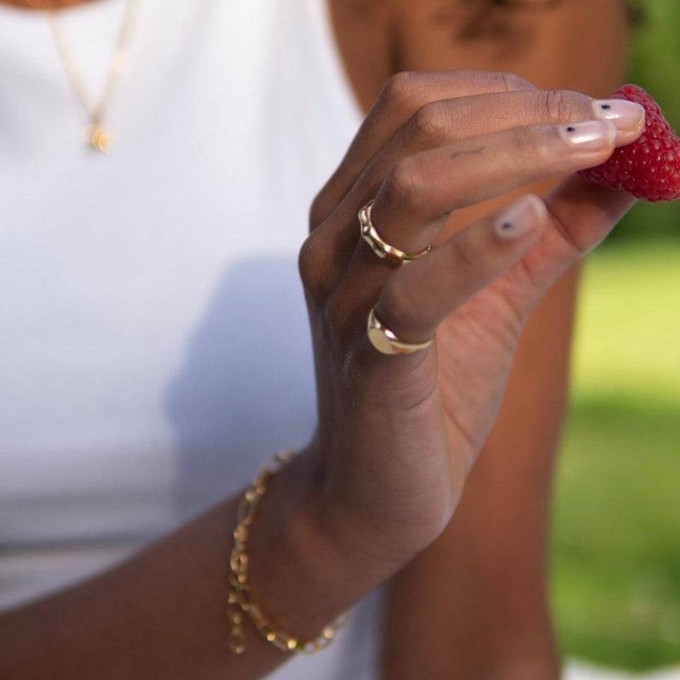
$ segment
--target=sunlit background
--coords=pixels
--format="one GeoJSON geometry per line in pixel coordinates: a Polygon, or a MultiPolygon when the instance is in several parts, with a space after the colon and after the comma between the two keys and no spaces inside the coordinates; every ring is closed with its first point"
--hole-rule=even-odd
{"type": "MultiPolygon", "coordinates": [[[[574,360],[572,405],[561,462],[554,516],[555,533],[553,561],[555,604],[562,641],[568,656],[631,672],[680,665],[680,202],[668,205],[639,205],[609,242],[591,257],[585,273],[574,360]]],[[[680,2],[676,0],[640,0],[637,4],[645,13],[636,31],[633,61],[629,78],[653,93],[676,128],[680,130],[680,2]]]]}

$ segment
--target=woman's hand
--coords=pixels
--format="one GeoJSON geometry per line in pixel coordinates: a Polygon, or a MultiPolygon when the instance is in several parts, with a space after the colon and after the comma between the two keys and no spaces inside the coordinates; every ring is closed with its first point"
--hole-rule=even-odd
{"type": "Polygon", "coordinates": [[[442,72],[398,75],[389,82],[336,173],[316,199],[311,216],[311,234],[299,256],[314,338],[319,394],[319,425],[317,435],[305,454],[319,481],[317,519],[338,540],[399,565],[435,539],[447,524],[460,497],[465,479],[495,420],[518,338],[530,311],[559,276],[607,235],[632,202],[627,196],[592,186],[572,176],[544,201],[531,195],[448,239],[415,262],[400,267],[378,258],[359,236],[358,210],[375,197],[371,220],[386,242],[408,253],[416,253],[435,240],[454,210],[556,175],[565,175],[602,163],[616,147],[636,140],[644,126],[643,109],[625,102],[600,102],[574,92],[541,91],[513,75],[488,73],[442,72]],[[367,339],[366,322],[372,306],[380,320],[403,341],[416,344],[437,336],[431,348],[406,356],[384,356],[367,339]]]}
{"type": "MultiPolygon", "coordinates": [[[[569,173],[604,161],[615,146],[634,140],[643,122],[634,107],[618,119],[618,129],[601,121],[568,131],[565,125],[616,113],[576,93],[540,92],[517,78],[496,74],[436,73],[393,78],[368,118],[343,162],[314,205],[311,234],[300,257],[313,328],[319,388],[319,428],[307,451],[272,480],[249,536],[249,571],[254,599],[274,621],[303,638],[310,637],[439,535],[454,511],[468,471],[495,418],[513,352],[526,315],[555,278],[606,235],[632,202],[627,196],[569,179],[545,201],[532,197],[459,233],[414,263],[398,268],[378,258],[359,237],[357,210],[377,196],[372,219],[384,239],[407,252],[417,252],[434,239],[451,211],[555,174],[569,173]],[[397,357],[381,355],[366,339],[366,318],[374,305],[379,318],[406,343],[438,338],[428,350],[397,357]]],[[[240,499],[234,496],[124,564],[87,583],[0,617],[0,676],[10,678],[156,678],[161,667],[174,678],[262,678],[288,657],[247,627],[248,653],[237,657],[227,649],[225,554],[228,528],[234,524],[240,499]]]]}

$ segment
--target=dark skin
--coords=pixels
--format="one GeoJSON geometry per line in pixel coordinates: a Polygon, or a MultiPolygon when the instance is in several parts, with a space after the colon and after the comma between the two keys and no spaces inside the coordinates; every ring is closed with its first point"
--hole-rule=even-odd
{"type": "MultiPolygon", "coordinates": [[[[536,309],[522,337],[500,417],[469,480],[455,516],[440,538],[390,580],[382,671],[385,680],[445,677],[545,680],[558,677],[558,662],[548,610],[545,583],[546,526],[555,451],[565,403],[569,347],[578,274],[573,270],[558,283],[536,309]]],[[[485,3],[453,2],[446,0],[389,0],[329,0],[338,44],[358,102],[367,111],[388,76],[397,71],[454,68],[513,71],[544,88],[566,88],[603,96],[614,88],[623,75],[627,32],[625,9],[621,0],[566,0],[552,9],[539,12],[514,12],[485,3]]],[[[507,201],[508,196],[458,211],[447,225],[446,235],[451,234],[507,201]]],[[[76,4],[80,1],[42,0],[41,8],[58,8],[76,4]]],[[[36,6],[35,2],[10,0],[15,6],[36,6]]],[[[216,526],[228,516],[224,510],[215,520],[216,526]]]]}
{"type": "MultiPolygon", "coordinates": [[[[474,679],[543,680],[559,677],[559,656],[551,622],[547,590],[548,518],[555,458],[567,396],[569,353],[579,275],[576,267],[558,282],[534,313],[522,336],[500,417],[469,480],[461,505],[444,534],[392,580],[388,598],[383,659],[383,680],[457,677],[474,679]]],[[[569,88],[602,97],[616,88],[624,76],[629,28],[625,4],[619,0],[565,0],[550,10],[535,12],[509,11],[486,2],[472,3],[429,0],[380,3],[369,0],[331,0],[336,34],[346,67],[360,103],[368,109],[386,76],[396,71],[451,68],[509,70],[544,88],[569,88]]],[[[461,211],[449,225],[451,232],[496,208],[500,200],[461,211]]],[[[533,190],[546,191],[547,185],[533,190]]]]}

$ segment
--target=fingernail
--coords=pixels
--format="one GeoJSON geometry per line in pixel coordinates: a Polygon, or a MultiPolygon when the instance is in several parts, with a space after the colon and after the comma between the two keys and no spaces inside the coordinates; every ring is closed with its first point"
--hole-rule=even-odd
{"type": "Polygon", "coordinates": [[[534,195],[527,195],[507,208],[498,218],[495,225],[496,232],[499,238],[503,240],[512,240],[520,238],[538,226],[543,220],[546,214],[547,210],[542,200],[538,197],[534,195]]]}
{"type": "Polygon", "coordinates": [[[617,130],[614,124],[610,121],[606,120],[600,121],[590,121],[582,123],[576,123],[565,126],[559,126],[559,132],[563,139],[569,144],[576,147],[580,150],[593,151],[604,149],[611,146],[616,138],[617,130]]]}
{"type": "Polygon", "coordinates": [[[625,100],[612,99],[610,100],[595,100],[592,102],[593,108],[597,117],[603,120],[612,121],[619,130],[629,132],[638,131],[645,125],[645,111],[643,107],[637,103],[625,100]]]}

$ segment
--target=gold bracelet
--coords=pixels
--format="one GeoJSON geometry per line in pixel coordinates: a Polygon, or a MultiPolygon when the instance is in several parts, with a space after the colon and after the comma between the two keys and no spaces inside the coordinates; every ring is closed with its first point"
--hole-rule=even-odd
{"type": "Polygon", "coordinates": [[[284,451],[275,455],[271,465],[266,465],[246,491],[238,509],[237,525],[233,533],[234,542],[230,560],[229,615],[230,625],[230,647],[235,654],[242,654],[246,649],[243,630],[244,614],[248,616],[260,634],[269,642],[282,651],[313,654],[327,647],[348,619],[345,615],[327,627],[315,638],[303,640],[277,629],[271,624],[258,605],[251,600],[248,578],[248,541],[258,505],[265,493],[272,477],[295,456],[293,451],[284,451]]]}

